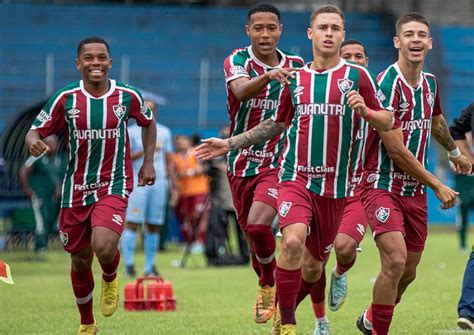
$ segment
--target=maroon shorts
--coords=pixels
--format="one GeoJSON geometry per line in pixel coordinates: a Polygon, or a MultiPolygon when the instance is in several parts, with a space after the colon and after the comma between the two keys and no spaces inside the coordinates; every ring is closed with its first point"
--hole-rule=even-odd
{"type": "Polygon", "coordinates": [[[277,169],[272,169],[251,177],[237,177],[228,173],[228,177],[229,181],[234,205],[240,226],[244,232],[246,231],[248,214],[253,203],[253,202],[258,201],[265,203],[272,207],[276,210],[278,193],[277,188],[278,180],[277,169]]]}
{"type": "Polygon", "coordinates": [[[205,194],[199,194],[197,195],[181,197],[178,202],[178,203],[175,207],[175,214],[180,223],[183,224],[187,220],[193,222],[199,219],[202,215],[206,209],[206,201],[209,195],[205,194]]]}
{"type": "Polygon", "coordinates": [[[400,231],[404,236],[407,250],[413,252],[419,252],[423,251],[427,235],[427,201],[426,194],[411,197],[398,195],[385,190],[377,189],[366,189],[362,191],[361,200],[364,207],[368,222],[375,237],[380,234],[392,231],[400,231]]]}
{"type": "Polygon", "coordinates": [[[281,231],[287,226],[296,223],[305,223],[308,227],[308,235],[306,239],[306,247],[314,258],[319,261],[324,261],[329,257],[342,217],[346,199],[345,198],[335,199],[326,197],[322,197],[310,191],[303,185],[298,182],[285,182],[280,184],[278,190],[279,195],[278,200],[278,218],[281,231]]]}
{"type": "Polygon", "coordinates": [[[354,196],[350,197],[347,197],[343,215],[339,229],[337,233],[342,233],[351,237],[359,244],[360,244],[364,236],[367,226],[367,220],[364,209],[359,196],[354,196]]]}
{"type": "Polygon", "coordinates": [[[97,226],[109,228],[115,232],[120,236],[123,232],[125,220],[125,216],[128,200],[116,195],[110,195],[101,199],[97,202],[88,206],[67,208],[61,208],[60,213],[60,237],[66,251],[70,253],[75,253],[90,245],[92,233],[92,229],[97,226]]]}

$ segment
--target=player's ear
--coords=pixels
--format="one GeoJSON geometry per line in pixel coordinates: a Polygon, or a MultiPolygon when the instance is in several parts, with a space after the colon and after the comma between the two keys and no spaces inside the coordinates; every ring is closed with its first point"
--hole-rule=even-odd
{"type": "Polygon", "coordinates": [[[247,24],[245,27],[245,29],[247,36],[250,36],[249,27],[247,24]]]}
{"type": "Polygon", "coordinates": [[[396,49],[400,49],[400,42],[397,36],[394,36],[393,39],[394,46],[396,49]]]}
{"type": "Polygon", "coordinates": [[[75,61],[77,70],[81,70],[81,66],[80,62],[78,58],[77,57],[75,61]]]}
{"type": "Polygon", "coordinates": [[[429,37],[429,50],[431,50],[433,46],[433,42],[432,37],[429,37]]]}
{"type": "Polygon", "coordinates": [[[283,30],[283,24],[281,24],[279,25],[280,31],[281,33],[283,30]]]}
{"type": "Polygon", "coordinates": [[[110,68],[112,68],[112,62],[113,64],[112,59],[113,58],[110,58],[109,61],[110,68]]]}
{"type": "Polygon", "coordinates": [[[307,29],[307,38],[310,40],[312,40],[312,29],[313,28],[309,27],[307,29]]]}

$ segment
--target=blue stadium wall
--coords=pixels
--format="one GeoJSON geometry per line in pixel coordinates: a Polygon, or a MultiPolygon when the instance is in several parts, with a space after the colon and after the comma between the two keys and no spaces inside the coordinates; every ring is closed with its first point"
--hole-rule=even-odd
{"type": "MultiPolygon", "coordinates": [[[[128,83],[166,98],[168,104],[160,106],[158,120],[172,128],[174,133],[189,133],[200,132],[203,136],[216,135],[219,128],[228,123],[222,65],[226,56],[236,48],[248,45],[249,41],[244,31],[247,10],[240,8],[104,5],[93,6],[0,4],[0,64],[2,71],[0,78],[0,130],[13,121],[21,111],[46,97],[46,60],[48,54],[54,54],[54,89],[58,89],[80,77],[74,65],[77,42],[85,37],[95,35],[102,37],[109,42],[114,63],[110,77],[121,79],[121,60],[126,57],[130,58],[130,70],[128,83]],[[200,66],[203,59],[208,60],[210,67],[206,120],[205,124],[199,127],[199,98],[200,66]]],[[[434,29],[435,43],[427,65],[429,71],[441,76],[442,100],[449,121],[469,102],[474,83],[470,80],[473,71],[474,28],[439,27],[434,29]]],[[[370,59],[370,70],[376,74],[397,58],[392,43],[393,23],[378,15],[347,13],[346,22],[347,38],[355,38],[366,44],[370,59]]],[[[306,60],[312,59],[311,45],[306,36],[310,12],[282,12],[284,30],[279,46],[284,49],[298,53],[306,60]]],[[[438,203],[430,193],[430,221],[453,223],[455,210],[447,211],[438,210],[438,203]]],[[[438,153],[432,149],[431,156],[432,167],[437,169],[438,153]]]]}

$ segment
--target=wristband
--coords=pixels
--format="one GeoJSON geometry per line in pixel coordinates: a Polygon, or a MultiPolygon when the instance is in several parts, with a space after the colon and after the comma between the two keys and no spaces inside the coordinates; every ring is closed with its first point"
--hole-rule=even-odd
{"type": "Polygon", "coordinates": [[[447,152],[448,157],[451,158],[457,158],[461,156],[461,152],[457,146],[456,149],[452,150],[447,152]]]}
{"type": "Polygon", "coordinates": [[[364,120],[368,121],[373,118],[374,111],[368,108],[367,109],[367,115],[363,117],[364,119],[364,120]]]}

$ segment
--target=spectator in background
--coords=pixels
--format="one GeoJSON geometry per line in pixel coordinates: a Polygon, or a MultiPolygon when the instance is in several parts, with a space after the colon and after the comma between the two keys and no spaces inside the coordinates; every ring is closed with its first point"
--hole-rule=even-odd
{"type": "MultiPolygon", "coordinates": [[[[465,270],[463,281],[461,297],[458,306],[458,319],[457,323],[460,328],[467,330],[474,330],[474,245],[465,270]]],[[[462,154],[469,158],[474,163],[474,155],[470,147],[470,143],[467,141],[466,134],[473,131],[474,125],[474,102],[464,109],[459,117],[455,119],[450,129],[451,134],[462,154]]],[[[470,193],[463,184],[468,182],[472,184],[472,176],[463,176],[462,179],[457,178],[456,187],[463,185],[460,189],[456,189],[460,192],[461,204],[461,211],[465,211],[466,217],[463,218],[467,227],[467,208],[462,206],[467,206],[466,199],[469,195],[469,202],[472,197],[472,188],[470,193]]],[[[461,244],[465,237],[461,230],[461,244]]]]}
{"type": "MultiPolygon", "coordinates": [[[[136,248],[136,232],[139,225],[143,224],[145,260],[144,265],[144,276],[151,276],[159,275],[155,265],[155,258],[158,250],[160,238],[160,230],[165,220],[166,210],[169,197],[169,192],[174,193],[176,189],[175,175],[173,171],[172,136],[169,128],[156,121],[157,134],[154,163],[156,174],[156,180],[153,186],[145,188],[135,188],[130,197],[126,217],[126,227],[122,237],[121,245],[125,266],[125,274],[129,277],[135,277],[136,273],[133,260],[136,248]]],[[[138,184],[137,176],[138,171],[143,162],[144,151],[141,141],[141,129],[135,124],[129,127],[129,132],[131,151],[131,158],[133,162],[134,178],[134,187],[138,184]]],[[[157,116],[157,102],[146,98],[145,102],[152,111],[156,120],[157,116]]]]}
{"type": "Polygon", "coordinates": [[[20,171],[20,179],[25,193],[30,200],[33,210],[36,224],[35,233],[35,253],[47,251],[48,242],[50,234],[54,228],[59,212],[60,207],[61,189],[61,183],[65,170],[65,165],[58,152],[58,140],[56,135],[51,135],[44,139],[45,144],[49,146],[50,150],[49,152],[39,157],[30,156],[23,165],[20,171]]]}
{"type": "Polygon", "coordinates": [[[193,244],[193,252],[198,253],[202,252],[205,235],[208,208],[209,180],[201,163],[195,156],[191,145],[191,141],[186,135],[177,135],[175,138],[175,148],[174,161],[179,194],[179,199],[175,207],[175,213],[180,225],[181,230],[186,244],[193,244]]]}
{"type": "MultiPolygon", "coordinates": [[[[239,250],[238,256],[243,264],[247,264],[250,260],[247,242],[243,232],[238,224],[238,221],[232,199],[232,196],[230,186],[227,175],[227,164],[225,156],[220,156],[207,161],[209,164],[208,173],[211,178],[211,195],[213,199],[213,206],[219,206],[226,214],[226,223],[228,228],[231,220],[235,223],[236,234],[239,250]]],[[[220,129],[220,138],[225,139],[229,137],[231,127],[225,126],[220,129]]]]}

